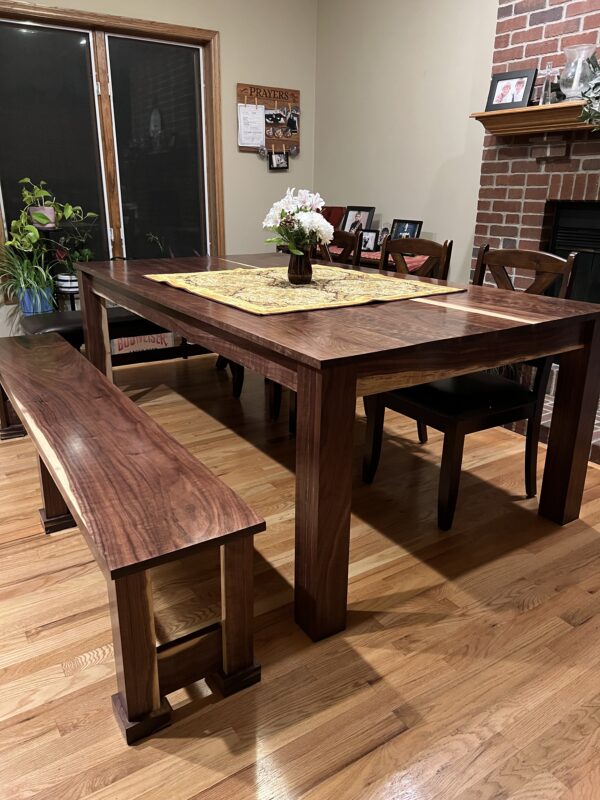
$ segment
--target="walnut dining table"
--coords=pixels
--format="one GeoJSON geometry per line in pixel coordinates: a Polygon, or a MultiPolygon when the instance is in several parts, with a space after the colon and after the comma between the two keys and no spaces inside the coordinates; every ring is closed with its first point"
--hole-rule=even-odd
{"type": "Polygon", "coordinates": [[[464,292],[423,298],[267,316],[258,316],[145,278],[150,273],[187,272],[286,265],[286,255],[272,254],[84,263],[78,266],[87,356],[97,368],[110,376],[110,348],[105,306],[109,300],[167,329],[297,392],[295,531],[295,620],[314,641],[343,630],[346,623],[352,482],[353,430],[357,397],[548,355],[560,354],[560,367],[538,513],[562,526],[579,516],[600,386],[600,306],[484,287],[469,286],[464,292]]]}

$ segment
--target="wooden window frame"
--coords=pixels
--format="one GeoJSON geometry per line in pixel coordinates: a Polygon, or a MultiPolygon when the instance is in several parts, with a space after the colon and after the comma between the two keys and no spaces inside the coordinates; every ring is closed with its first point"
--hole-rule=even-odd
{"type": "MultiPolygon", "coordinates": [[[[99,120],[104,161],[108,214],[107,223],[114,231],[113,256],[122,256],[121,213],[119,200],[117,160],[110,99],[108,88],[108,61],[105,34],[119,34],[202,47],[204,82],[204,115],[206,150],[204,156],[209,214],[208,233],[211,254],[217,256],[225,254],[224,200],[223,189],[220,64],[219,32],[210,30],[153,21],[83,11],[33,5],[19,0],[0,0],[0,17],[3,19],[90,30],[93,39],[96,63],[97,79],[100,83],[100,94],[98,98],[99,120]]],[[[4,222],[0,206],[0,243],[4,236],[4,222]]]]}

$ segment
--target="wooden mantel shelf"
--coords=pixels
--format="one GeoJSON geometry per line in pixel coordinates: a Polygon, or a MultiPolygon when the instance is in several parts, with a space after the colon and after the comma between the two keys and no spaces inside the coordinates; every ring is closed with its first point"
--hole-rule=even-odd
{"type": "Polygon", "coordinates": [[[480,121],[488,132],[497,136],[512,135],[524,135],[560,131],[590,129],[590,124],[581,121],[580,116],[585,100],[578,100],[540,106],[531,106],[523,108],[495,111],[473,113],[470,117],[480,121]]]}

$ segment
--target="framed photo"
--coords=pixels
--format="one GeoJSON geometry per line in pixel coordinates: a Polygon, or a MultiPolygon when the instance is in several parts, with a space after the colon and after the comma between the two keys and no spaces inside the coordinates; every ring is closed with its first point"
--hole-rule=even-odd
{"type": "Polygon", "coordinates": [[[492,78],[485,111],[496,111],[524,107],[529,105],[537,74],[537,69],[522,69],[493,75],[492,78]]]}
{"type": "Polygon", "coordinates": [[[375,211],[375,207],[357,206],[348,206],[341,226],[341,230],[354,233],[360,225],[363,230],[370,229],[375,211]]]}
{"type": "Polygon", "coordinates": [[[391,227],[391,223],[387,222],[383,222],[380,230],[378,240],[378,249],[381,249],[384,240],[390,233],[391,227]]]}
{"type": "Polygon", "coordinates": [[[379,248],[378,240],[379,240],[379,229],[370,229],[364,230],[363,228],[362,235],[362,250],[366,252],[376,252],[379,248]]]}
{"type": "Polygon", "coordinates": [[[416,220],[394,219],[392,223],[390,236],[391,240],[403,238],[418,238],[421,232],[423,221],[416,220]]]}
{"type": "Polygon", "coordinates": [[[268,154],[268,158],[269,170],[288,170],[289,166],[289,154],[286,152],[274,152],[270,151],[268,154]]]}

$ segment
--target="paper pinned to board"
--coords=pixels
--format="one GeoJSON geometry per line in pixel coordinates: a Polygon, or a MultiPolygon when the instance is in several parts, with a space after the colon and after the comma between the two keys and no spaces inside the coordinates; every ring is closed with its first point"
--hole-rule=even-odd
{"type": "Polygon", "coordinates": [[[238,146],[257,148],[265,146],[265,105],[238,103],[238,146]]]}

